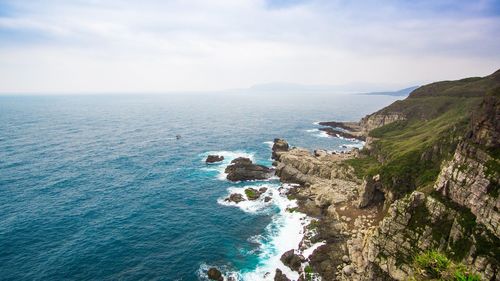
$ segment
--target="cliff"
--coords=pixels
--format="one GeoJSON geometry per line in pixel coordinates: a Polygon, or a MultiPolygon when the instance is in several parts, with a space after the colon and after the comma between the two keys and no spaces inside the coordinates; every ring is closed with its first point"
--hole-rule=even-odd
{"type": "Polygon", "coordinates": [[[318,238],[327,241],[326,245],[317,249],[310,261],[313,270],[321,275],[324,280],[428,280],[432,279],[457,280],[460,276],[485,280],[500,280],[500,200],[499,196],[500,156],[499,136],[500,132],[500,70],[486,77],[439,82],[420,87],[411,93],[409,97],[365,117],[358,122],[329,122],[319,123],[367,139],[367,145],[362,151],[344,155],[328,155],[323,152],[312,154],[300,149],[281,151],[276,159],[277,175],[284,181],[302,184],[294,193],[301,201],[302,210],[319,219],[318,238]],[[443,261],[444,266],[438,270],[428,260],[430,256],[443,261]]]}

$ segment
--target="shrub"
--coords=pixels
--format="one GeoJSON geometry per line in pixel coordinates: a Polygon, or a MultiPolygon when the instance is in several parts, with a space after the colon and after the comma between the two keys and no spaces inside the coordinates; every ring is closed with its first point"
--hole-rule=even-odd
{"type": "Polygon", "coordinates": [[[422,269],[428,277],[436,278],[440,278],[443,274],[450,266],[450,262],[448,258],[444,255],[437,251],[433,250],[419,255],[415,257],[415,262],[418,268],[422,269]]]}

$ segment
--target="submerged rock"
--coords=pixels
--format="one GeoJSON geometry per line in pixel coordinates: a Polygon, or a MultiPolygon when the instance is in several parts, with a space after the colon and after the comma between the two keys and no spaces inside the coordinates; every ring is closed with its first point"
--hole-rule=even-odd
{"type": "Polygon", "coordinates": [[[291,269],[295,271],[299,270],[301,266],[301,263],[305,261],[305,258],[301,255],[296,255],[293,249],[286,252],[282,255],[280,259],[283,263],[283,264],[287,266],[291,269]]]}
{"type": "Polygon", "coordinates": [[[205,162],[208,163],[213,163],[220,162],[224,160],[224,156],[214,155],[208,155],[205,162]]]}
{"type": "Polygon", "coordinates": [[[273,176],[275,170],[262,165],[253,164],[251,160],[243,157],[240,157],[233,160],[230,165],[226,167],[225,171],[228,175],[227,174],[227,179],[233,181],[261,180],[267,179],[273,176]]]}
{"type": "Polygon", "coordinates": [[[208,270],[207,275],[210,280],[223,281],[222,273],[216,268],[213,267],[208,270]]]}
{"type": "Polygon", "coordinates": [[[275,278],[274,276],[274,281],[291,281],[285,274],[284,275],[280,269],[276,269],[275,278]]]}

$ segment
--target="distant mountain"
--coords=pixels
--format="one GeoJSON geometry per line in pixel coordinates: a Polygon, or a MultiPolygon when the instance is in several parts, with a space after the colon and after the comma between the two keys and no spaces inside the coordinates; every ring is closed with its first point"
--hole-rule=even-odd
{"type": "Polygon", "coordinates": [[[416,86],[396,91],[387,91],[386,89],[397,88],[397,86],[388,84],[364,83],[352,83],[337,85],[308,85],[292,83],[276,83],[257,84],[246,89],[241,89],[238,91],[261,93],[280,93],[284,94],[303,93],[321,93],[344,94],[356,94],[360,93],[374,95],[382,95],[407,96],[412,91],[417,88],[416,86]]]}
{"type": "Polygon", "coordinates": [[[389,91],[377,92],[363,93],[360,94],[364,95],[377,95],[396,96],[400,96],[404,97],[409,96],[409,94],[421,86],[413,86],[411,87],[410,87],[395,91],[389,91]]]}

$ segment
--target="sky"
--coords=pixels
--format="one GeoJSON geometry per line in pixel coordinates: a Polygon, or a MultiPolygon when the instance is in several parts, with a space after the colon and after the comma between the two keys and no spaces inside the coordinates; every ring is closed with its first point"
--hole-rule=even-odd
{"type": "Polygon", "coordinates": [[[264,83],[289,83],[309,85],[377,85],[394,89],[441,80],[487,75],[500,68],[500,0],[425,0],[419,1],[383,0],[350,1],[346,0],[134,0],[0,0],[0,93],[41,92],[50,93],[213,91],[224,89],[245,88],[264,83]]]}

